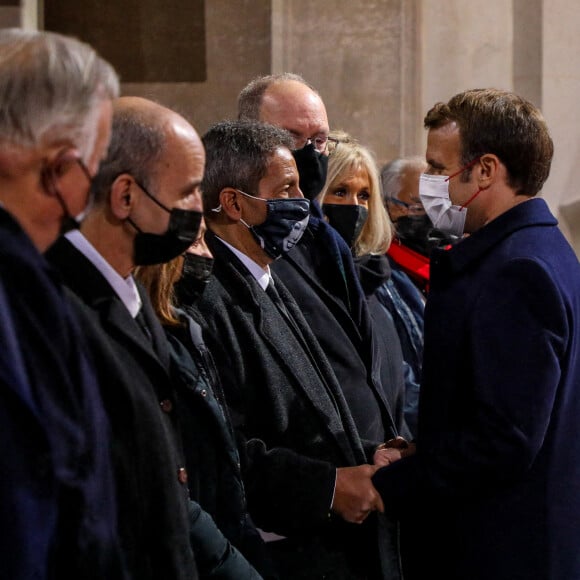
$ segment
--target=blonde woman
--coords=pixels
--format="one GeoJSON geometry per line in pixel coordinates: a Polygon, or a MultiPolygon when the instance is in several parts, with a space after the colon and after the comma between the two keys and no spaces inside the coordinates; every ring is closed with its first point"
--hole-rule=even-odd
{"type": "Polygon", "coordinates": [[[393,231],[388,214],[383,204],[378,169],[372,152],[345,132],[331,133],[333,138],[326,183],[318,198],[326,219],[341,235],[352,250],[358,275],[371,313],[374,333],[381,350],[381,380],[384,390],[397,413],[396,422],[402,434],[413,435],[416,421],[418,394],[418,385],[411,368],[404,359],[402,354],[400,329],[395,324],[392,302],[389,298],[390,267],[386,252],[391,242],[393,231]]]}

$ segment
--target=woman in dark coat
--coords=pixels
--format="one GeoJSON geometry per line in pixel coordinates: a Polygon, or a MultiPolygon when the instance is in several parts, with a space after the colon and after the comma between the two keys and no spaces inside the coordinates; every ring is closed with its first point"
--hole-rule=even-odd
{"type": "Polygon", "coordinates": [[[166,264],[138,268],[136,276],[147,289],[157,315],[164,327],[171,347],[172,364],[176,373],[181,379],[178,385],[177,401],[191,498],[203,508],[199,519],[192,528],[192,544],[205,552],[217,554],[227,542],[224,537],[239,551],[228,552],[221,567],[208,576],[238,580],[258,580],[262,578],[277,578],[265,553],[262,540],[247,513],[245,494],[240,471],[240,460],[234,435],[224,402],[224,396],[212,358],[203,341],[200,325],[190,316],[196,311],[188,308],[188,313],[173,306],[174,286],[184,273],[181,289],[189,288],[188,296],[191,303],[202,289],[205,270],[208,275],[211,270],[211,258],[191,259],[194,254],[187,256],[184,269],[184,258],[180,257],[166,264]],[[208,513],[213,519],[219,531],[206,521],[208,513]]]}
{"type": "Polygon", "coordinates": [[[334,147],[330,154],[326,184],[318,198],[326,219],[342,236],[353,252],[356,268],[370,311],[373,326],[379,338],[381,365],[381,382],[393,410],[399,433],[405,436],[410,436],[405,417],[406,397],[416,394],[405,386],[413,383],[409,367],[404,361],[399,336],[392,317],[380,298],[380,290],[386,286],[391,274],[389,263],[385,253],[390,243],[392,235],[391,223],[382,202],[377,168],[371,152],[344,133],[334,133],[334,147]]]}

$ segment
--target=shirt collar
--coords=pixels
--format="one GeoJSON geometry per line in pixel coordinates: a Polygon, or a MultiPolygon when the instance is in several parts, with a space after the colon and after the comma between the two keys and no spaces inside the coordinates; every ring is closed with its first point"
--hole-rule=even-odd
{"type": "Polygon", "coordinates": [[[131,275],[125,278],[116,272],[113,268],[94,247],[84,235],[78,230],[72,230],[64,235],[72,245],[85,256],[106,279],[130,313],[133,318],[136,316],[141,308],[142,302],[135,281],[131,275]]]}
{"type": "Polygon", "coordinates": [[[217,235],[216,238],[229,248],[249,271],[256,280],[262,289],[265,290],[270,282],[271,278],[270,268],[267,264],[265,268],[262,267],[246,255],[221,238],[220,239],[217,235]]]}

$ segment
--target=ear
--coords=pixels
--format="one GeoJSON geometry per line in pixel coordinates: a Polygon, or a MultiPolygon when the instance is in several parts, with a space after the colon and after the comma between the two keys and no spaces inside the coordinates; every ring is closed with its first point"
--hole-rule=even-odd
{"type": "Polygon", "coordinates": [[[236,222],[240,220],[242,216],[241,209],[239,202],[239,195],[236,189],[228,187],[220,191],[219,199],[222,212],[231,220],[236,222]]]}
{"type": "Polygon", "coordinates": [[[498,157],[494,154],[485,154],[480,157],[478,166],[479,170],[477,174],[477,179],[478,185],[481,189],[485,189],[497,180],[501,163],[498,157]]]}
{"type": "Polygon", "coordinates": [[[110,208],[114,216],[120,220],[124,220],[129,216],[135,203],[135,194],[134,190],[135,184],[134,178],[129,173],[123,173],[116,177],[111,186],[109,197],[110,208]]]}

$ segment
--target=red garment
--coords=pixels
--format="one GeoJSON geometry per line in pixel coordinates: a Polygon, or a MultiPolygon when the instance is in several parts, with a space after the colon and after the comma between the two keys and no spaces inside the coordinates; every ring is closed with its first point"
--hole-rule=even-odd
{"type": "Polygon", "coordinates": [[[430,259],[422,254],[414,251],[397,239],[393,240],[386,254],[397,263],[413,281],[424,294],[427,294],[429,285],[430,265],[430,259]]]}

